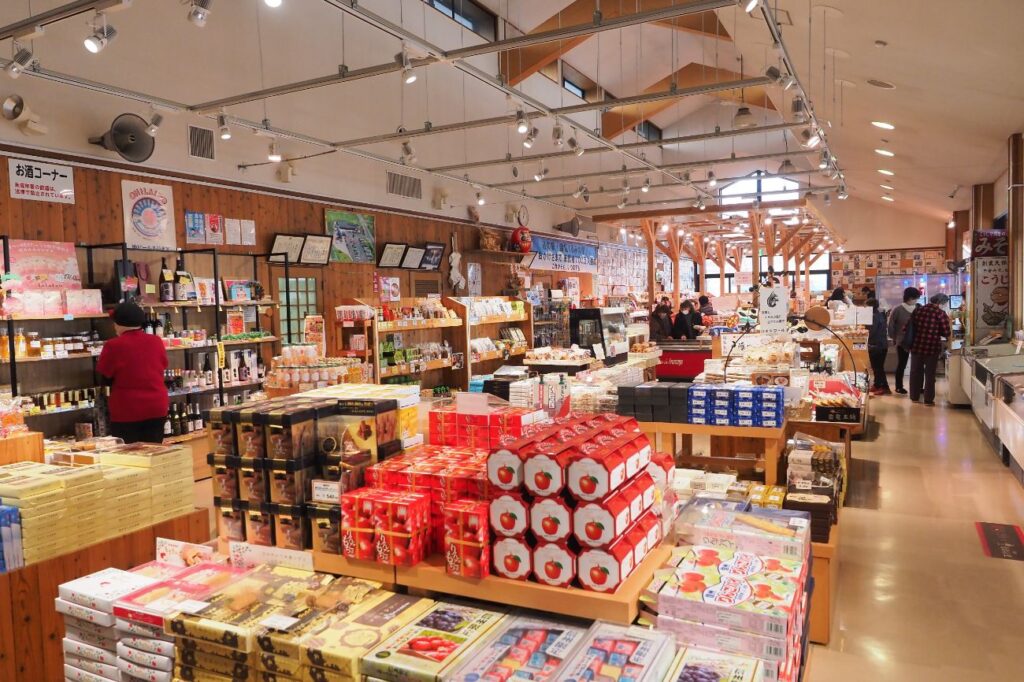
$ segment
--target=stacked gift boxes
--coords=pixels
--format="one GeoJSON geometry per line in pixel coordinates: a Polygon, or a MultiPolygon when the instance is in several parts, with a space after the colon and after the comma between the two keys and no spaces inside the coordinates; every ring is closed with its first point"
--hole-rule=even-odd
{"type": "Polygon", "coordinates": [[[670,635],[645,628],[597,622],[587,632],[581,645],[561,669],[558,678],[559,682],[588,682],[594,680],[606,680],[618,682],[660,682],[669,678],[676,653],[675,643],[670,635]]]}
{"type": "Polygon", "coordinates": [[[622,416],[630,416],[642,422],[688,423],[689,383],[682,382],[678,383],[653,381],[629,385],[621,385],[617,387],[618,401],[617,413],[622,416]]]}
{"type": "Polygon", "coordinates": [[[454,404],[430,410],[428,421],[428,439],[431,444],[438,445],[478,448],[487,450],[499,447],[504,438],[522,438],[525,428],[547,420],[546,412],[538,410],[515,407],[501,408],[488,414],[478,415],[458,412],[454,404]]]}
{"type": "Polygon", "coordinates": [[[491,487],[490,526],[497,540],[492,548],[493,570],[504,578],[532,580],[555,586],[579,585],[588,590],[614,592],[662,537],[662,523],[654,507],[656,480],[665,480],[672,465],[668,456],[654,456],[648,438],[639,431],[635,419],[614,415],[568,417],[491,453],[487,461],[488,480],[491,487]]]}

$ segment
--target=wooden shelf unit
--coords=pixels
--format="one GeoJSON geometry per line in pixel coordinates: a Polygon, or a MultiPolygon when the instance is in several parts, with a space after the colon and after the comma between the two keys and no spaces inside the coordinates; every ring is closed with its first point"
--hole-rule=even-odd
{"type": "MultiPolygon", "coordinates": [[[[532,304],[521,300],[525,311],[524,315],[500,316],[487,316],[471,320],[468,302],[472,301],[473,297],[449,297],[444,299],[445,305],[455,310],[465,323],[460,330],[449,330],[448,338],[454,352],[464,354],[465,360],[462,369],[453,369],[448,372],[450,386],[464,390],[468,390],[471,378],[475,373],[488,374],[488,368],[480,369],[485,363],[505,362],[504,352],[491,352],[483,354],[474,359],[470,350],[470,341],[475,338],[486,336],[495,339],[500,339],[500,328],[504,326],[515,326],[521,329],[526,340],[526,347],[514,349],[510,354],[510,358],[524,356],[527,349],[532,348],[534,337],[532,304]]],[[[503,296],[486,296],[477,298],[490,300],[521,301],[516,298],[503,296]]]]}

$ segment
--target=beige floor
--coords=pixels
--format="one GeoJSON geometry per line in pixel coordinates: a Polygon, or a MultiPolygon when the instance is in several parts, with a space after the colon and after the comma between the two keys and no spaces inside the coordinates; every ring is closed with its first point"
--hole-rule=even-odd
{"type": "Polygon", "coordinates": [[[873,401],[872,410],[882,427],[877,441],[854,443],[854,458],[878,463],[878,500],[843,510],[839,589],[832,640],[827,647],[812,646],[806,682],[964,682],[1024,679],[1024,562],[988,558],[983,555],[973,524],[977,521],[1024,524],[1024,490],[1003,466],[980,433],[972,411],[942,407],[942,387],[937,408],[913,404],[905,397],[888,397],[873,401]]]}

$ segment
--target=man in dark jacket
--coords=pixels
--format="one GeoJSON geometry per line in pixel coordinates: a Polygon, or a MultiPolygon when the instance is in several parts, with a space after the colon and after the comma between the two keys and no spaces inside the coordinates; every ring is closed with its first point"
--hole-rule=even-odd
{"type": "Polygon", "coordinates": [[[868,339],[868,353],[872,368],[873,380],[873,386],[870,392],[873,395],[890,395],[891,393],[884,367],[889,345],[887,329],[887,321],[885,313],[879,310],[879,302],[874,298],[869,298],[866,304],[872,308],[872,324],[869,330],[868,339]]]}
{"type": "Polygon", "coordinates": [[[698,299],[699,305],[699,312],[703,315],[709,315],[713,316],[717,314],[711,304],[709,297],[705,295],[701,295],[698,299]]]}
{"type": "Polygon", "coordinates": [[[940,293],[932,296],[927,305],[918,308],[912,313],[913,339],[911,344],[910,393],[911,400],[916,402],[923,395],[923,402],[927,405],[934,405],[937,365],[945,350],[944,338],[948,339],[951,335],[951,327],[949,317],[942,308],[949,300],[947,295],[940,293]]]}
{"type": "Polygon", "coordinates": [[[693,309],[693,302],[688,300],[682,303],[673,323],[672,330],[672,338],[679,340],[682,339],[692,339],[696,338],[696,331],[694,328],[692,317],[693,309]]]}
{"type": "Polygon", "coordinates": [[[910,353],[910,345],[907,332],[910,324],[912,314],[918,306],[918,301],[921,296],[920,290],[914,287],[907,287],[903,295],[903,303],[890,311],[888,321],[888,335],[891,341],[896,345],[898,360],[895,375],[896,387],[895,392],[899,394],[908,393],[904,387],[904,376],[910,353]]]}

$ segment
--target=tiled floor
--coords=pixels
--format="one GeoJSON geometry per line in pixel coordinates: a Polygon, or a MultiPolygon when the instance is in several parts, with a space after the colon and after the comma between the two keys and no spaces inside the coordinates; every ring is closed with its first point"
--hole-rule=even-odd
{"type": "Polygon", "coordinates": [[[1024,562],[987,558],[983,553],[973,524],[977,521],[1024,524],[1024,488],[1010,475],[980,433],[972,411],[943,406],[941,392],[937,408],[913,404],[904,396],[883,397],[872,402],[872,412],[881,423],[880,435],[874,442],[854,442],[853,457],[865,461],[869,473],[877,462],[878,491],[862,491],[856,496],[860,508],[843,509],[839,588],[832,640],[827,647],[812,646],[806,682],[964,682],[1024,679],[1024,562]]]}

